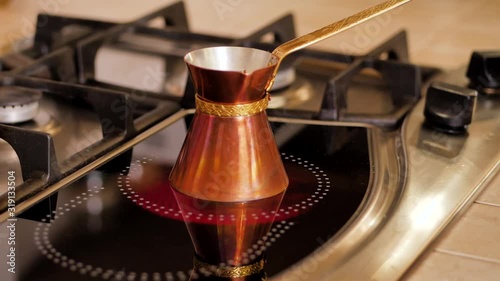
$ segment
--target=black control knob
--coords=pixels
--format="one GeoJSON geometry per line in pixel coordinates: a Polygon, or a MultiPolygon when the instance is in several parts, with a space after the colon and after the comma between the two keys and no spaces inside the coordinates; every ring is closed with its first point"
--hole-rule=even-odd
{"type": "Polygon", "coordinates": [[[426,119],[425,124],[430,127],[451,134],[462,134],[466,132],[467,126],[471,123],[477,98],[477,91],[470,89],[448,84],[441,82],[433,82],[428,89],[426,98],[424,114],[426,119]]]}
{"type": "Polygon", "coordinates": [[[470,79],[471,86],[479,90],[486,89],[500,89],[500,51],[484,51],[482,52],[473,52],[468,68],[466,76],[470,79]]]}

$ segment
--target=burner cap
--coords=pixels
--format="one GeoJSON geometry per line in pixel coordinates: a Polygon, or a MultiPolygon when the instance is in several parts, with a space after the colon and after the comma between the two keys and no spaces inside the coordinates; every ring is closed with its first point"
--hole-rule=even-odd
{"type": "Polygon", "coordinates": [[[295,80],[296,78],[296,72],[294,67],[290,66],[291,67],[284,68],[280,68],[278,71],[277,75],[276,75],[274,83],[271,89],[271,93],[273,91],[280,90],[291,85],[295,80]]]}
{"type": "Polygon", "coordinates": [[[39,101],[42,95],[43,94],[39,91],[17,87],[6,86],[4,87],[0,87],[0,123],[13,124],[27,121],[32,119],[36,116],[38,109],[39,101]]]}
{"type": "Polygon", "coordinates": [[[296,70],[296,63],[299,56],[297,53],[288,56],[284,59],[280,65],[277,73],[272,87],[270,90],[271,95],[273,91],[279,91],[284,89],[292,85],[295,81],[297,77],[296,70]]]}

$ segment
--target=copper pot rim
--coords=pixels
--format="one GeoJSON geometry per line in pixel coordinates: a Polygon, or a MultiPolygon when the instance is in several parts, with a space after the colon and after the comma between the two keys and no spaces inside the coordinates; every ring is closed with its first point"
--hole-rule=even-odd
{"type": "Polygon", "coordinates": [[[216,46],[214,47],[207,47],[201,48],[188,52],[183,58],[184,62],[189,65],[195,67],[199,69],[216,72],[223,73],[233,73],[245,76],[250,76],[257,72],[263,71],[277,67],[280,58],[270,52],[260,49],[247,47],[233,46],[216,46]],[[196,53],[205,51],[211,49],[216,49],[219,48],[225,48],[240,49],[244,49],[258,52],[269,55],[268,65],[263,67],[258,68],[252,71],[246,72],[234,70],[222,70],[215,68],[201,66],[200,64],[193,63],[189,61],[188,57],[196,53]]]}

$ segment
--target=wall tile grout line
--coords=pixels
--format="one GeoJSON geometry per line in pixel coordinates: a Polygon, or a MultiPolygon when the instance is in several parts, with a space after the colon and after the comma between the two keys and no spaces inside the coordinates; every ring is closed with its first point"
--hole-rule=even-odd
{"type": "Polygon", "coordinates": [[[441,253],[456,256],[462,257],[475,260],[497,264],[500,264],[500,260],[473,255],[449,250],[436,248],[435,251],[441,253]]]}
{"type": "Polygon", "coordinates": [[[496,207],[500,207],[500,204],[487,202],[483,201],[480,201],[478,200],[474,202],[474,203],[478,204],[491,206],[496,207]]]}

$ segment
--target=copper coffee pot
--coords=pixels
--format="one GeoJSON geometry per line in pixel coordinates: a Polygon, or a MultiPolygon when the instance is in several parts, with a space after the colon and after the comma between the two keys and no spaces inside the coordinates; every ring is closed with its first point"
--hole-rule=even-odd
{"type": "Polygon", "coordinates": [[[197,111],[176,164],[170,175],[170,181],[173,187],[184,194],[205,200],[223,202],[234,202],[256,200],[272,196],[284,191],[289,183],[265,113],[268,99],[265,89],[278,60],[269,53],[261,50],[238,47],[213,47],[190,52],[185,58],[197,93],[196,98],[197,111]],[[271,58],[274,64],[268,64],[271,58]]]}
{"type": "MultiPolygon", "coordinates": [[[[261,270],[262,258],[256,256],[251,260],[245,254],[249,247],[261,240],[269,230],[284,193],[288,185],[288,179],[265,112],[269,98],[268,91],[272,85],[280,63],[285,56],[295,51],[320,41],[401,5],[410,0],[391,0],[375,6],[281,45],[271,53],[257,49],[238,47],[215,47],[196,50],[187,54],[185,58],[196,92],[196,112],[177,161],[170,175],[169,179],[192,239],[196,252],[195,265],[216,265],[223,263],[228,272],[245,272],[244,268],[254,268],[261,270]],[[196,223],[196,217],[209,216],[215,217],[212,223],[196,223]],[[250,219],[255,212],[265,213],[265,220],[256,220],[250,219]]],[[[236,275],[243,278],[252,273],[247,271],[247,275],[236,275]]],[[[226,270],[220,268],[213,273],[221,272],[226,270]]]]}
{"type": "Polygon", "coordinates": [[[279,58],[261,50],[238,47],[216,47],[197,50],[188,54],[185,58],[196,90],[196,112],[177,161],[170,175],[170,182],[192,239],[199,260],[198,264],[204,263],[215,264],[224,263],[230,266],[244,266],[254,262],[261,257],[246,255],[249,249],[268,233],[288,184],[288,179],[265,112],[268,100],[268,95],[265,90],[279,58]],[[199,223],[196,217],[214,217],[211,223],[199,223]],[[255,218],[263,213],[267,214],[262,218],[255,218]]]}

